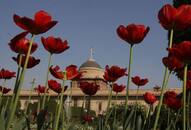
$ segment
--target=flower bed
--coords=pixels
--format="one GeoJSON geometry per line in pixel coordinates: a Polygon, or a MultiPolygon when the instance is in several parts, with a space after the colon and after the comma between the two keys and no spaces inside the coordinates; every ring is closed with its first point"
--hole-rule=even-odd
{"type": "Polygon", "coordinates": [[[135,47],[142,42],[150,31],[150,27],[140,24],[119,25],[116,30],[117,36],[130,46],[129,61],[128,69],[115,65],[106,65],[103,78],[108,87],[108,98],[107,107],[105,113],[97,115],[91,109],[91,97],[96,94],[100,87],[96,82],[80,81],[80,80],[85,72],[79,72],[77,65],[70,65],[63,69],[56,65],[52,65],[52,56],[68,51],[69,47],[68,41],[55,36],[41,37],[42,46],[48,53],[48,65],[44,84],[32,87],[38,94],[39,98],[37,103],[31,104],[31,97],[30,95],[25,109],[21,110],[18,103],[19,101],[19,96],[25,79],[26,71],[38,65],[41,60],[31,56],[38,48],[39,44],[35,43],[34,38],[39,36],[39,34],[44,34],[56,25],[58,21],[54,21],[51,15],[45,11],[41,10],[35,13],[34,18],[24,17],[15,14],[13,17],[14,23],[24,32],[22,32],[11,39],[9,45],[11,50],[17,54],[17,56],[12,58],[18,65],[17,73],[5,69],[1,69],[0,74],[0,79],[4,81],[0,88],[0,130],[22,130],[27,129],[48,130],[48,129],[59,130],[117,130],[121,129],[126,130],[174,130],[178,129],[185,130],[190,130],[191,126],[190,112],[191,100],[190,98],[191,90],[190,65],[191,61],[191,41],[186,40],[175,43],[173,42],[174,32],[186,30],[187,28],[191,27],[191,5],[184,4],[177,8],[169,4],[165,4],[159,11],[158,16],[159,22],[163,28],[169,32],[169,43],[167,49],[168,55],[163,58],[162,61],[165,67],[164,79],[162,85],[159,100],[152,92],[146,92],[143,96],[145,101],[149,107],[142,106],[138,103],[140,87],[145,85],[150,81],[146,78],[142,78],[139,76],[133,76],[131,75],[133,59],[133,52],[135,47]],[[87,98],[86,103],[84,100],[82,107],[72,107],[70,104],[65,106],[64,101],[72,99],[72,87],[66,85],[66,81],[74,81],[74,80],[78,81],[78,85],[79,87],[87,98]],[[176,74],[182,81],[182,93],[179,95],[173,91],[166,91],[169,79],[172,74],[176,74]],[[118,95],[121,91],[126,91],[125,105],[111,104],[113,95],[117,101],[118,95]],[[129,103],[129,88],[132,83],[137,86],[136,101],[132,104],[129,103]],[[12,78],[16,78],[12,96],[8,98],[4,96],[12,89],[6,87],[6,82],[12,78]],[[50,88],[52,90],[57,94],[57,102],[51,99],[48,93],[50,88]],[[120,78],[127,76],[127,85],[117,84],[117,82],[120,78]],[[67,89],[71,91],[67,94],[67,99],[64,98],[64,94],[67,89]],[[50,74],[56,79],[49,79],[50,74]],[[157,101],[158,99],[158,104],[154,107],[157,101]]]}

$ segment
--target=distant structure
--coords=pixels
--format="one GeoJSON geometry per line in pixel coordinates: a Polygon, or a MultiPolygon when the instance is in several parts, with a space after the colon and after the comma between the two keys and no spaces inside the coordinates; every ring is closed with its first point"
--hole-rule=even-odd
{"type": "MultiPolygon", "coordinates": [[[[81,72],[85,72],[80,80],[82,81],[95,82],[99,85],[100,85],[100,90],[91,98],[90,109],[95,111],[98,114],[103,113],[106,109],[109,90],[109,89],[106,82],[105,82],[103,77],[104,73],[104,69],[99,65],[93,57],[93,50],[91,47],[90,52],[90,57],[79,67],[79,71],[81,72]]],[[[72,81],[71,84],[72,91],[71,92],[69,88],[65,93],[65,98],[67,102],[68,103],[72,106],[79,107],[81,107],[84,101],[84,95],[83,93],[78,86],[78,81],[72,81]],[[72,98],[67,98],[69,93],[72,93],[72,98]]],[[[34,102],[36,102],[38,98],[38,94],[36,92],[27,90],[22,90],[20,98],[21,102],[21,108],[24,109],[27,99],[28,101],[28,96],[31,95],[34,102]]],[[[138,102],[142,104],[146,104],[143,99],[143,94],[147,91],[149,91],[153,93],[157,96],[159,97],[160,93],[160,88],[161,87],[157,86],[152,89],[146,90],[140,90],[139,93],[139,98],[138,102]]],[[[123,91],[123,92],[118,94],[118,97],[117,104],[123,104],[125,100],[126,92],[127,91],[123,91]]],[[[132,103],[136,98],[136,90],[130,90],[129,93],[129,103],[132,103]]],[[[49,94],[51,98],[55,98],[56,100],[57,94],[52,91],[49,91],[49,94]]],[[[180,93],[181,90],[176,88],[172,89],[178,93],[180,93]]],[[[113,104],[115,99],[113,96],[113,102],[110,103],[113,104]]],[[[85,103],[86,105],[87,100],[86,98],[85,103]]]]}

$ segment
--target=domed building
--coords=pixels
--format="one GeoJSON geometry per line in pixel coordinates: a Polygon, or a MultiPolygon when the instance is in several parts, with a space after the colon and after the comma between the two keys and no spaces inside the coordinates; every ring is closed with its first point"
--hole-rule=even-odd
{"type": "MultiPolygon", "coordinates": [[[[101,113],[103,109],[106,109],[107,102],[106,104],[105,102],[103,106],[103,98],[99,98],[102,97],[104,97],[103,96],[107,98],[108,93],[108,89],[107,84],[103,77],[104,73],[104,69],[96,62],[92,55],[92,51],[91,50],[91,55],[89,59],[83,63],[81,65],[79,68],[79,72],[83,72],[82,76],[80,79],[80,81],[95,82],[96,82],[96,84],[100,86],[100,87],[96,94],[95,95],[97,96],[92,96],[91,98],[91,102],[90,109],[92,109],[99,113],[101,113]]],[[[83,104],[83,100],[84,94],[79,87],[78,84],[79,81],[72,81],[71,85],[72,87],[72,101],[74,105],[75,106],[77,107],[82,105],[83,104]]],[[[88,102],[87,99],[86,102],[88,102]]]]}
{"type": "MultiPolygon", "coordinates": [[[[104,69],[93,59],[92,54],[91,57],[79,67],[79,72],[82,72],[83,73],[81,78],[80,81],[96,82],[96,84],[100,86],[100,90],[106,90],[107,88],[107,83],[105,82],[103,77],[104,73],[104,69]]],[[[72,81],[72,88],[74,89],[78,89],[77,82],[79,81],[72,81]]]]}
{"type": "MultiPolygon", "coordinates": [[[[79,81],[75,80],[71,82],[71,89],[67,89],[65,93],[64,94],[65,100],[66,98],[65,103],[69,104],[69,106],[80,107],[84,106],[84,100],[86,105],[88,104],[89,105],[91,110],[94,110],[97,114],[102,113],[106,110],[107,105],[108,101],[108,97],[110,88],[107,85],[103,77],[104,73],[104,70],[101,65],[97,63],[92,54],[92,48],[91,50],[91,54],[89,59],[80,65],[79,70],[79,72],[85,72],[82,74],[82,78],[80,78],[80,81],[96,82],[96,84],[100,86],[100,87],[96,94],[92,96],[91,97],[91,102],[88,102],[88,98],[84,94],[79,87],[78,84],[79,81]],[[70,93],[72,96],[72,98],[69,98],[70,93]]],[[[27,99],[28,101],[28,96],[31,95],[31,97],[32,101],[37,102],[39,97],[38,93],[34,91],[26,90],[22,90],[20,97],[21,104],[21,108],[24,109],[26,105],[27,99]]],[[[149,90],[143,89],[141,91],[140,89],[138,96],[139,96],[138,100],[141,104],[145,104],[144,100],[143,99],[143,95],[144,93],[149,91],[153,93],[157,96],[160,96],[160,91],[158,88],[157,91],[156,91],[152,89],[149,90]]],[[[126,96],[126,91],[122,91],[124,92],[118,94],[117,102],[115,98],[115,94],[113,91],[113,95],[111,104],[117,103],[118,104],[124,104],[124,103],[126,96]]],[[[129,90],[129,99],[128,103],[134,102],[136,99],[137,94],[136,89],[133,89],[129,90]]],[[[49,96],[52,98],[57,99],[57,95],[54,91],[49,91],[49,96]]],[[[180,93],[180,89],[175,88],[170,90],[178,92],[176,93],[180,93]]],[[[6,96],[10,96],[13,94],[11,93],[6,96]]]]}
{"type": "MultiPolygon", "coordinates": [[[[79,80],[81,81],[96,82],[100,87],[100,88],[95,95],[91,96],[91,104],[89,104],[91,110],[94,110],[97,114],[102,113],[106,110],[107,105],[108,101],[108,97],[110,89],[107,85],[107,84],[103,77],[104,73],[104,70],[101,65],[96,62],[92,55],[92,49],[91,51],[91,55],[89,59],[83,63],[81,65],[79,68],[79,72],[84,72],[82,78],[79,80]]],[[[72,89],[72,100],[71,102],[72,106],[79,107],[81,107],[84,101],[84,94],[79,87],[78,84],[79,81],[72,81],[72,85],[71,83],[72,89]]],[[[124,103],[126,96],[126,90],[122,91],[124,92],[118,93],[118,97],[117,102],[115,98],[115,94],[113,91],[113,95],[111,105],[115,103],[120,104],[124,104],[125,102],[124,103]]],[[[141,102],[139,103],[147,105],[146,104],[143,99],[143,95],[144,93],[149,91],[153,93],[157,96],[161,95],[160,94],[160,91],[155,91],[152,89],[149,90],[140,90],[138,94],[139,97],[138,102],[141,102]]],[[[136,89],[132,89],[130,90],[129,91],[129,99],[128,103],[131,103],[135,101],[136,99],[137,93],[136,89]]],[[[172,89],[179,93],[181,91],[178,89],[172,89]]],[[[88,98],[86,98],[85,104],[88,104],[88,98]]]]}

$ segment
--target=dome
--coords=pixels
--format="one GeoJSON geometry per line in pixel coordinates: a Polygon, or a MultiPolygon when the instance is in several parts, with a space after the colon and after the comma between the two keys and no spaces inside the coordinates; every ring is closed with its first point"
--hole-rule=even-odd
{"type": "Polygon", "coordinates": [[[89,58],[91,59],[89,59],[80,66],[79,71],[80,72],[84,72],[82,78],[83,79],[103,79],[104,71],[100,65],[93,59],[89,58]]]}
{"type": "Polygon", "coordinates": [[[102,69],[100,65],[94,60],[93,59],[89,59],[81,65],[80,68],[81,70],[81,68],[90,67],[102,69]]]}

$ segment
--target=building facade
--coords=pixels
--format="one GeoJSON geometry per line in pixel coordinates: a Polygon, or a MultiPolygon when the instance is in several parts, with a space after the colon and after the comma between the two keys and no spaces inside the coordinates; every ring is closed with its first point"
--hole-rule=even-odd
{"type": "MultiPolygon", "coordinates": [[[[103,77],[104,73],[104,69],[93,59],[91,54],[91,57],[79,67],[79,72],[85,72],[80,80],[82,81],[95,82],[99,85],[100,85],[100,89],[98,90],[96,94],[91,97],[90,108],[90,109],[95,111],[97,114],[102,113],[106,110],[108,100],[109,90],[110,89],[107,84],[104,80],[103,77]]],[[[87,101],[88,97],[83,94],[83,93],[78,86],[78,81],[72,81],[71,84],[71,89],[69,88],[64,94],[65,100],[65,104],[69,104],[70,106],[81,107],[85,104],[87,104],[87,101]],[[71,93],[72,97],[68,98],[71,93]]],[[[24,109],[28,100],[29,95],[31,95],[32,102],[37,102],[39,97],[38,93],[34,91],[26,90],[22,90],[21,93],[20,97],[21,105],[21,109],[24,109]]],[[[151,89],[147,90],[143,89],[145,90],[140,90],[138,96],[139,96],[138,101],[140,103],[146,105],[146,104],[143,99],[143,94],[147,91],[154,93],[158,98],[160,94],[160,89],[155,89],[157,90],[151,89]]],[[[115,103],[120,104],[124,104],[125,99],[126,95],[126,91],[122,91],[124,92],[118,94],[117,102],[114,95],[112,98],[113,99],[111,103],[111,104],[115,103]]],[[[129,103],[131,103],[135,100],[137,95],[136,90],[129,90],[129,103]]],[[[50,98],[57,99],[57,94],[52,91],[49,91],[49,94],[50,98]]],[[[180,93],[181,90],[177,88],[172,89],[172,90],[178,92],[176,93],[180,93]]],[[[7,95],[10,96],[11,94],[7,95]]]]}

